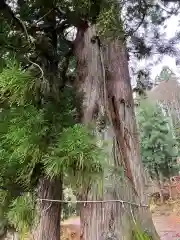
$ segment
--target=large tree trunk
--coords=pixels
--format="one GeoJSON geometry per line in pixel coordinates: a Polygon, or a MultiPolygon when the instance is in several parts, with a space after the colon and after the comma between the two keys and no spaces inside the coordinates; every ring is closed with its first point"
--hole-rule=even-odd
{"type": "MultiPolygon", "coordinates": [[[[38,206],[39,204],[39,220],[37,228],[34,234],[33,235],[33,239],[36,240],[59,240],[60,238],[60,222],[61,204],[57,202],[51,202],[40,200],[38,206]]],[[[46,199],[61,200],[62,198],[62,183],[61,179],[53,179],[53,180],[43,177],[45,178],[40,179],[38,190],[38,198],[41,199],[46,199]]]]}
{"type": "MultiPolygon", "coordinates": [[[[114,166],[113,172],[106,168],[104,169],[103,188],[100,194],[96,185],[90,186],[81,193],[81,200],[121,200],[137,203],[148,204],[144,189],[145,180],[140,159],[139,143],[135,120],[134,107],[128,67],[127,55],[124,47],[121,41],[117,40],[105,43],[103,49],[99,46],[99,42],[92,41],[92,37],[97,35],[93,26],[88,28],[79,27],[75,44],[75,53],[77,60],[77,72],[78,76],[76,85],[80,91],[84,91],[84,96],[82,122],[87,124],[95,120],[97,116],[104,114],[102,110],[105,107],[108,123],[101,137],[109,142],[108,157],[108,163],[114,166]],[[123,168],[124,174],[119,172],[123,168]]],[[[86,240],[115,239],[122,240],[120,239],[132,240],[132,227],[131,225],[133,218],[138,219],[143,229],[147,228],[154,239],[159,239],[154,228],[149,210],[145,207],[138,207],[125,203],[108,201],[101,203],[87,203],[82,205],[80,209],[81,225],[81,239],[86,240]]]]}

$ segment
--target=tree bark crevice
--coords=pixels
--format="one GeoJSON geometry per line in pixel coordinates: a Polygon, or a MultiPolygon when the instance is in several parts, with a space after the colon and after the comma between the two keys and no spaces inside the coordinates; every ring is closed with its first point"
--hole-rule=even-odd
{"type": "MultiPolygon", "coordinates": [[[[147,204],[147,199],[144,193],[144,176],[140,159],[139,145],[134,112],[134,106],[130,81],[126,51],[124,45],[118,39],[108,43],[103,42],[103,52],[104,66],[105,72],[109,74],[104,78],[100,54],[100,49],[97,42],[92,45],[91,38],[96,35],[96,31],[95,26],[91,26],[80,35],[77,34],[78,41],[75,41],[74,51],[77,61],[77,81],[78,89],[83,92],[84,96],[82,109],[83,113],[81,121],[87,125],[93,120],[93,114],[96,104],[100,104],[98,110],[105,106],[110,123],[103,132],[102,138],[110,143],[107,148],[107,160],[114,168],[118,168],[122,166],[122,160],[125,161],[124,171],[128,169],[129,178],[118,175],[121,173],[111,173],[108,169],[104,168],[102,197],[99,197],[97,186],[93,185],[87,195],[82,195],[82,200],[97,200],[101,199],[106,200],[123,200],[138,203],[147,204]],[[105,88],[107,99],[105,99],[103,92],[105,88]]],[[[81,240],[91,240],[108,239],[108,236],[114,236],[114,239],[123,240],[132,240],[132,222],[129,215],[130,209],[128,205],[125,209],[120,202],[107,202],[105,203],[89,203],[85,205],[81,205],[80,215],[82,226],[81,240]]],[[[139,209],[135,211],[135,218],[138,219],[143,228],[148,227],[155,239],[158,239],[157,234],[154,228],[150,214],[148,210],[139,209]]]]}

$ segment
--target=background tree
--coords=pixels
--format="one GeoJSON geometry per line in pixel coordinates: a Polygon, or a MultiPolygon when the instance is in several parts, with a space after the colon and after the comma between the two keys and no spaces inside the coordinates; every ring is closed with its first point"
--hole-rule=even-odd
{"type": "Polygon", "coordinates": [[[178,173],[177,160],[178,153],[177,148],[177,144],[176,140],[173,136],[171,126],[166,116],[164,116],[160,107],[154,103],[147,100],[142,102],[141,102],[137,109],[137,116],[140,133],[141,145],[141,154],[144,165],[148,170],[151,177],[156,180],[159,184],[160,188],[161,199],[163,202],[163,196],[161,190],[161,180],[168,179],[172,176],[178,173]],[[161,179],[161,175],[163,178],[165,179],[161,179]]]}
{"type": "Polygon", "coordinates": [[[157,84],[159,85],[147,92],[147,95],[150,101],[153,101],[157,103],[166,117],[169,118],[170,123],[172,128],[173,134],[176,138],[179,143],[179,138],[180,134],[179,130],[180,122],[180,111],[179,113],[180,105],[180,101],[179,92],[180,88],[178,80],[178,77],[173,73],[171,73],[169,78],[167,82],[166,80],[166,76],[164,79],[162,74],[162,80],[157,84]]]}
{"type": "Polygon", "coordinates": [[[161,71],[159,75],[156,77],[155,82],[156,83],[158,83],[162,81],[166,81],[171,80],[174,76],[175,78],[175,75],[171,69],[167,66],[164,66],[161,71]]]}

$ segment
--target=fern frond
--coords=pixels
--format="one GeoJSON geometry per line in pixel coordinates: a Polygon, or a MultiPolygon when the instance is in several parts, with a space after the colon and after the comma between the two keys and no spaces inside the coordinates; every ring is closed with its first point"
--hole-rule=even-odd
{"type": "Polygon", "coordinates": [[[10,205],[10,208],[7,214],[7,219],[8,217],[9,222],[15,226],[17,230],[24,233],[29,231],[33,225],[35,221],[37,216],[36,209],[35,201],[33,195],[29,193],[27,193],[23,195],[18,197],[14,200],[12,202],[10,205]]]}
{"type": "Polygon", "coordinates": [[[50,147],[47,155],[43,159],[45,166],[46,173],[51,177],[55,177],[65,171],[68,172],[74,172],[74,174],[81,173],[81,177],[83,174],[93,174],[102,172],[102,167],[104,160],[104,155],[102,149],[96,144],[96,140],[94,136],[90,132],[87,128],[79,124],[77,124],[72,127],[63,130],[59,137],[59,139],[56,145],[50,147]]]}
{"type": "Polygon", "coordinates": [[[33,97],[35,93],[35,80],[33,76],[28,72],[26,71],[22,71],[19,67],[15,66],[11,68],[5,68],[0,75],[0,87],[1,101],[5,101],[8,99],[9,104],[12,105],[12,104],[23,105],[27,103],[29,99],[30,103],[32,99],[32,95],[33,97]]]}

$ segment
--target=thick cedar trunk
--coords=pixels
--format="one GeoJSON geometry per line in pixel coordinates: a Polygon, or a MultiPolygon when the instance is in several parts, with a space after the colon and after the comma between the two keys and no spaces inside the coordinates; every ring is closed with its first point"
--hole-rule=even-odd
{"type": "MultiPolygon", "coordinates": [[[[104,105],[110,123],[101,138],[109,141],[108,158],[109,163],[114,165],[115,168],[123,167],[125,176],[121,180],[120,173],[114,174],[110,174],[108,169],[104,169],[103,189],[101,193],[101,198],[96,186],[89,186],[90,192],[86,188],[81,195],[81,199],[86,200],[116,200],[121,199],[132,202],[147,204],[147,199],[144,193],[144,186],[145,180],[140,159],[138,135],[137,135],[133,101],[128,66],[127,56],[124,45],[118,40],[108,43],[104,43],[103,56],[98,43],[92,43],[91,38],[96,35],[94,26],[87,29],[79,28],[75,44],[75,53],[77,60],[77,72],[78,76],[76,85],[80,91],[84,91],[84,96],[82,122],[86,124],[94,120],[97,115],[97,108],[100,115],[100,108],[104,105]]],[[[132,226],[131,228],[132,213],[139,221],[143,228],[147,227],[154,239],[158,239],[156,232],[153,225],[149,210],[145,208],[132,207],[132,212],[130,205],[127,204],[123,205],[118,202],[110,202],[106,203],[93,203],[83,204],[80,209],[81,225],[81,240],[121,239],[132,240],[132,226]]]]}
{"type": "MultiPolygon", "coordinates": [[[[56,4],[54,1],[48,1],[48,4],[43,4],[40,10],[40,15],[43,16],[43,20],[45,25],[51,26],[51,29],[45,30],[42,38],[37,41],[38,46],[38,50],[40,53],[38,58],[39,60],[38,64],[42,67],[45,77],[48,81],[49,87],[44,91],[43,86],[41,90],[43,94],[43,101],[38,101],[41,109],[44,99],[46,103],[57,104],[59,99],[59,83],[58,70],[57,47],[57,37],[56,26],[57,28],[56,16],[52,10],[55,8],[56,4]]],[[[60,240],[60,229],[61,207],[61,203],[57,202],[39,201],[38,204],[39,217],[39,221],[35,230],[34,240],[60,240]]],[[[37,191],[37,195],[39,199],[43,199],[62,200],[62,191],[63,191],[61,178],[55,178],[51,179],[45,176],[40,179],[37,191]]],[[[49,140],[48,131],[47,136],[46,148],[50,144],[49,140]]],[[[52,124],[54,124],[53,116],[52,119],[48,121],[52,124]]],[[[42,95],[40,95],[40,100],[41,100],[42,95]]],[[[42,86],[44,84],[42,80],[42,86]]]]}
{"type": "MultiPolygon", "coordinates": [[[[61,205],[60,203],[43,201],[39,201],[39,220],[37,228],[34,234],[33,235],[33,239],[36,240],[59,240],[60,238],[60,221],[61,205]]],[[[38,198],[41,199],[48,199],[61,200],[62,198],[62,183],[61,179],[53,179],[53,180],[46,178],[42,178],[39,183],[38,192],[38,198]]]]}

